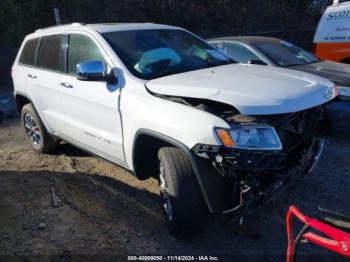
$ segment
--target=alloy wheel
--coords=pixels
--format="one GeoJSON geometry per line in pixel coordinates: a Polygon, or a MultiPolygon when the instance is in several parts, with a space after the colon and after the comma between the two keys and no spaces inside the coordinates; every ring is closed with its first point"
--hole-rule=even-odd
{"type": "Polygon", "coordinates": [[[37,124],[34,118],[31,114],[27,113],[24,116],[24,126],[27,134],[30,139],[35,146],[39,146],[41,143],[41,138],[39,126],[37,124]]]}

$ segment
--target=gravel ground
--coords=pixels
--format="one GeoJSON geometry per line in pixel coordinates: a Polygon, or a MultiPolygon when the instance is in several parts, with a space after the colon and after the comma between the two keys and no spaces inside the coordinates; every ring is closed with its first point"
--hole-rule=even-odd
{"type": "MultiPolygon", "coordinates": [[[[157,180],[139,181],[123,169],[87,154],[67,144],[63,144],[51,154],[38,154],[34,152],[17,120],[7,120],[0,124],[0,260],[12,260],[14,255],[26,256],[31,260],[63,260],[86,256],[100,260],[126,260],[128,255],[209,255],[224,256],[222,261],[243,260],[258,261],[284,261],[286,248],[284,217],[288,206],[293,203],[307,214],[318,217],[317,204],[350,211],[350,178],[350,138],[341,138],[327,137],[325,151],[317,168],[313,174],[299,179],[280,196],[258,213],[247,218],[242,226],[213,217],[205,233],[195,238],[184,241],[178,241],[169,235],[160,214],[157,180]],[[58,200],[58,207],[53,206],[51,192],[54,187],[58,200]]],[[[342,257],[327,252],[310,244],[302,244],[300,251],[302,255],[300,261],[345,261],[342,257]]]]}

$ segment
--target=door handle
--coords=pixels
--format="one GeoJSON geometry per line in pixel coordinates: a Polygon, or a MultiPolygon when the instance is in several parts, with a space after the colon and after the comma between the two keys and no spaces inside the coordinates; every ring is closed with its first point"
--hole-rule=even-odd
{"type": "Polygon", "coordinates": [[[60,85],[65,87],[68,88],[73,88],[73,85],[70,84],[66,82],[61,82],[60,85]]]}
{"type": "Polygon", "coordinates": [[[37,76],[32,74],[28,74],[28,78],[29,77],[33,79],[36,79],[37,77],[37,76]]]}

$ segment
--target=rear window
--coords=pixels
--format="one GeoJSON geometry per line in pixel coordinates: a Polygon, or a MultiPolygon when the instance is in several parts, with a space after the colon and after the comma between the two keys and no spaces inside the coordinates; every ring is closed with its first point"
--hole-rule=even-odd
{"type": "Polygon", "coordinates": [[[28,65],[32,65],[32,67],[35,63],[35,55],[37,46],[39,39],[31,39],[26,42],[20,57],[19,62],[22,64],[28,65]]]}
{"type": "Polygon", "coordinates": [[[45,68],[56,71],[62,71],[63,58],[61,50],[62,42],[62,36],[47,36],[49,37],[44,37],[40,45],[39,58],[38,66],[42,68],[45,68]]]}

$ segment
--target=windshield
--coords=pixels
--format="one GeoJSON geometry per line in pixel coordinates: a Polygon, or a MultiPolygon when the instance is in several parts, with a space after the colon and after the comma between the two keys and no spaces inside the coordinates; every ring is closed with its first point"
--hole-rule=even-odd
{"type": "Polygon", "coordinates": [[[152,79],[163,76],[205,68],[234,63],[223,54],[202,40],[183,30],[165,29],[158,29],[156,30],[145,30],[123,31],[103,33],[103,36],[109,43],[119,57],[132,74],[143,79],[152,79]]]}
{"type": "Polygon", "coordinates": [[[299,65],[303,65],[318,62],[319,60],[312,54],[292,44],[285,41],[264,42],[260,41],[257,41],[252,44],[277,64],[282,67],[294,66],[299,65]]]}

